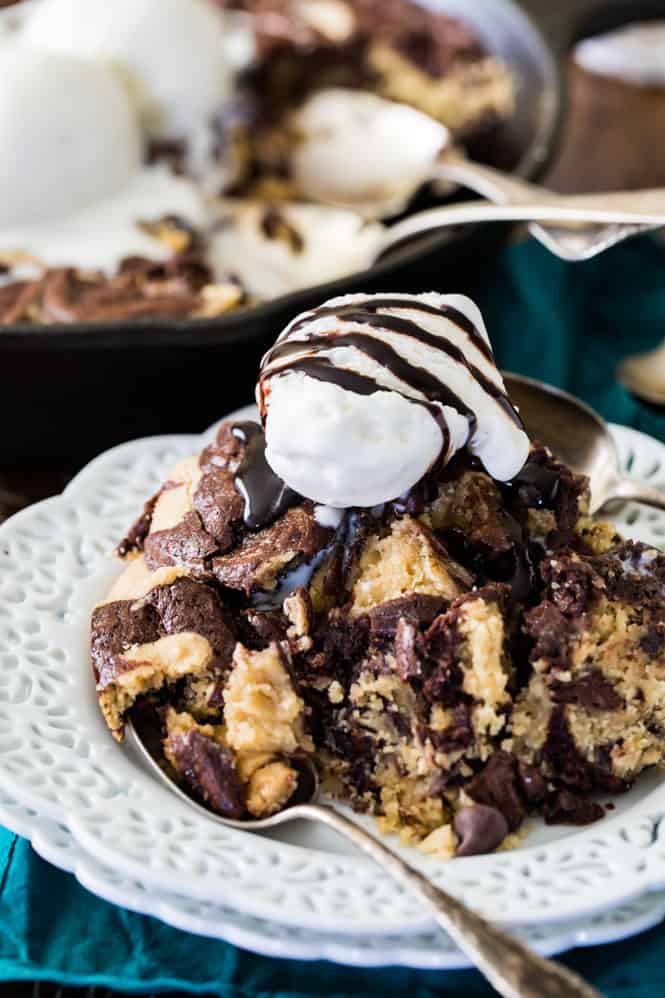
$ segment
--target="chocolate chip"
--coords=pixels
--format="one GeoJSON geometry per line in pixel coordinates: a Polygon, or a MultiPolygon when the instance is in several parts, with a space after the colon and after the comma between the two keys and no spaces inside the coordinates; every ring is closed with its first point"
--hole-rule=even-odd
{"type": "Polygon", "coordinates": [[[461,808],[457,813],[454,820],[454,829],[460,840],[456,850],[456,856],[461,857],[488,853],[495,849],[508,835],[509,829],[505,818],[501,812],[494,807],[481,804],[461,808]]]}
{"type": "Polygon", "coordinates": [[[415,624],[402,617],[398,623],[394,642],[396,666],[397,673],[404,682],[419,677],[421,673],[420,659],[416,647],[418,633],[415,624]]]}

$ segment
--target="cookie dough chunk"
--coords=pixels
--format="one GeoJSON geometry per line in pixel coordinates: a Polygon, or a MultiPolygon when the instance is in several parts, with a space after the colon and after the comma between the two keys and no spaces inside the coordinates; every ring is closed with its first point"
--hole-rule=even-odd
{"type": "Polygon", "coordinates": [[[425,525],[410,516],[394,521],[389,533],[385,536],[374,535],[369,538],[360,557],[356,580],[352,592],[352,612],[358,614],[363,613],[380,604],[412,594],[434,596],[452,600],[473,585],[473,577],[451,558],[445,548],[425,525]]]}
{"type": "Polygon", "coordinates": [[[278,752],[290,754],[298,750],[313,751],[313,745],[305,730],[305,711],[304,702],[296,690],[288,668],[288,658],[283,646],[273,642],[266,650],[253,652],[238,643],[233,658],[233,667],[224,690],[224,716],[229,744],[238,752],[278,752]]]}
{"type": "MultiPolygon", "coordinates": [[[[235,641],[231,619],[216,593],[204,584],[185,577],[176,577],[170,584],[156,586],[144,594],[146,575],[140,560],[136,558],[113,588],[129,594],[130,598],[103,603],[93,611],[91,649],[95,679],[101,710],[115,737],[122,738],[124,716],[140,695],[159,690],[187,677],[213,677],[229,668],[235,641]]],[[[162,571],[147,575],[147,579],[168,578],[162,571]]]]}
{"type": "Polygon", "coordinates": [[[541,570],[546,587],[544,600],[526,615],[526,630],[533,643],[531,658],[534,671],[512,714],[510,747],[518,758],[537,765],[546,777],[563,790],[549,800],[545,812],[549,820],[586,821],[602,812],[591,813],[584,796],[595,790],[611,791],[626,788],[645,767],[662,762],[665,752],[662,734],[665,723],[665,556],[641,543],[622,542],[600,556],[585,557],[573,552],[557,554],[544,560],[541,570]]]}
{"type": "Polygon", "coordinates": [[[418,842],[450,822],[455,806],[455,793],[446,791],[474,772],[473,767],[490,756],[496,736],[504,730],[510,702],[507,647],[510,630],[506,619],[507,587],[491,587],[461,596],[449,606],[440,597],[412,596],[371,609],[368,654],[357,667],[347,690],[330,687],[335,704],[334,719],[326,738],[329,749],[328,782],[342,787],[342,796],[350,796],[357,806],[380,816],[382,829],[400,833],[405,841],[418,842]]]}

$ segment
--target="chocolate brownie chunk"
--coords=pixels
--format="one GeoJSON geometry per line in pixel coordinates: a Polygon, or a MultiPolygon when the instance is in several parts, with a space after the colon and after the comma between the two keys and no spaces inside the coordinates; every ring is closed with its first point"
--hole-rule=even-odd
{"type": "Polygon", "coordinates": [[[235,485],[232,472],[209,463],[206,467],[193,497],[193,505],[199,516],[204,529],[214,540],[217,553],[223,553],[235,544],[240,532],[244,510],[244,502],[235,485]]]}
{"type": "Polygon", "coordinates": [[[233,754],[213,739],[203,734],[196,727],[184,733],[172,736],[169,740],[169,756],[177,771],[198,797],[214,811],[228,818],[241,819],[245,813],[245,796],[242,784],[237,774],[233,754]]]}
{"type": "Polygon", "coordinates": [[[418,629],[429,626],[437,616],[445,610],[447,606],[446,601],[440,597],[418,594],[391,600],[371,608],[368,614],[369,618],[371,637],[375,639],[387,638],[394,639],[401,619],[411,623],[418,629]]]}
{"type": "Polygon", "coordinates": [[[471,714],[471,708],[467,702],[459,703],[452,709],[450,722],[444,731],[438,731],[431,728],[421,728],[420,736],[423,741],[429,740],[436,751],[446,753],[453,752],[457,749],[469,746],[473,741],[474,737],[471,714]]]}
{"type": "Polygon", "coordinates": [[[611,681],[607,679],[599,668],[592,668],[567,682],[558,681],[551,684],[550,688],[553,700],[559,703],[577,704],[589,711],[611,711],[618,710],[623,707],[624,701],[611,681]]]}
{"type": "Polygon", "coordinates": [[[225,421],[220,426],[214,441],[203,450],[199,459],[199,465],[204,473],[215,469],[226,470],[231,476],[236,473],[244,457],[246,448],[243,436],[233,432],[235,424],[231,421],[225,421]]]}
{"type": "Polygon", "coordinates": [[[616,792],[626,789],[626,783],[612,774],[607,765],[602,765],[602,760],[595,764],[588,761],[582,754],[571,732],[564,706],[556,706],[551,714],[544,743],[540,753],[540,758],[546,774],[557,781],[580,792],[590,792],[596,789],[616,792]]]}
{"type": "Polygon", "coordinates": [[[422,641],[415,623],[405,617],[400,617],[397,625],[394,642],[396,670],[401,679],[405,682],[418,679],[422,676],[422,666],[423,656],[422,641]]]}
{"type": "Polygon", "coordinates": [[[423,686],[423,694],[430,702],[453,706],[459,700],[463,679],[463,672],[460,665],[458,653],[461,639],[457,626],[457,613],[450,611],[437,617],[425,634],[424,641],[429,664],[428,677],[423,686]]]}
{"type": "Polygon", "coordinates": [[[540,567],[541,575],[547,588],[547,597],[563,615],[575,617],[587,612],[599,595],[599,591],[604,587],[601,579],[588,561],[583,561],[579,557],[564,554],[545,560],[540,567]]]}
{"type": "Polygon", "coordinates": [[[465,788],[466,794],[478,803],[488,805],[497,809],[504,816],[511,832],[518,828],[526,815],[526,808],[519,790],[517,763],[513,756],[502,750],[494,753],[481,772],[468,783],[465,788]]]}
{"type": "Polygon", "coordinates": [[[130,553],[143,550],[144,542],[149,532],[156,503],[166,485],[160,488],[144,505],[143,512],[130,528],[125,538],[121,541],[116,550],[119,557],[125,557],[130,553]]]}
{"type": "Polygon", "coordinates": [[[269,590],[275,587],[280,575],[294,562],[309,562],[331,542],[333,531],[318,524],[311,509],[303,506],[290,508],[282,517],[265,529],[254,534],[247,534],[236,549],[227,554],[213,558],[212,569],[218,582],[225,587],[240,590],[249,596],[258,590],[269,590]]]}
{"type": "Polygon", "coordinates": [[[545,601],[527,613],[524,618],[526,632],[533,641],[533,649],[531,653],[532,662],[541,661],[557,668],[566,669],[569,663],[570,643],[577,629],[553,603],[545,601]]]}
{"type": "Polygon", "coordinates": [[[199,513],[193,511],[186,514],[181,522],[172,528],[152,532],[145,538],[144,549],[146,563],[151,570],[167,565],[176,565],[183,566],[199,574],[207,573],[206,562],[218,549],[217,541],[204,529],[199,513]]]}
{"type": "Polygon", "coordinates": [[[217,593],[207,585],[182,576],[171,584],[152,590],[146,599],[158,612],[162,631],[167,634],[173,634],[190,631],[200,634],[209,641],[214,653],[222,664],[229,664],[236,642],[231,615],[223,606],[217,593]]]}
{"type": "Polygon", "coordinates": [[[547,824],[562,824],[585,825],[595,822],[604,816],[604,808],[597,802],[563,787],[548,796],[543,808],[544,817],[547,824]]]}
{"type": "Polygon", "coordinates": [[[123,651],[135,644],[143,644],[156,640],[160,632],[158,615],[151,605],[136,605],[131,601],[117,601],[101,605],[93,610],[91,628],[91,652],[96,683],[102,689],[113,680],[121,666],[120,657],[123,651]]]}

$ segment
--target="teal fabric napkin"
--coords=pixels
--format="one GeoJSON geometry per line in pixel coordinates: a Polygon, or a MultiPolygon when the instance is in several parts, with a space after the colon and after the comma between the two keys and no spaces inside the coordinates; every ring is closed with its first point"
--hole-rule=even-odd
{"type": "MultiPolygon", "coordinates": [[[[25,841],[0,828],[0,980],[45,979],[67,984],[104,985],[135,992],[178,990],[236,998],[365,998],[372,996],[479,998],[493,994],[475,971],[423,972],[400,969],[358,970],[320,962],[307,963],[259,957],[220,942],[192,936],[94,898],[67,875],[40,860],[25,841]]],[[[665,251],[650,238],[623,245],[593,262],[571,266],[558,261],[533,242],[512,247],[497,261],[488,264],[473,291],[484,312],[500,364],[507,369],[541,378],[577,393],[599,409],[606,418],[632,425],[665,441],[665,414],[637,403],[613,379],[616,362],[627,353],[654,348],[665,336],[665,251]]],[[[610,998],[642,998],[665,994],[665,925],[622,944],[574,952],[564,959],[610,998]]]]}

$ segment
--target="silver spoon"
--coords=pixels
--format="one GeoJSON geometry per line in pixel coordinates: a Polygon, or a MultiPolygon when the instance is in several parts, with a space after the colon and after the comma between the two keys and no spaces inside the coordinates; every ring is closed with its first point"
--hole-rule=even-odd
{"type": "Polygon", "coordinates": [[[129,720],[126,726],[127,734],[149,768],[170,791],[209,820],[247,831],[258,831],[298,819],[319,822],[333,829],[362,850],[397,881],[421,900],[441,928],[445,930],[473,962],[499,994],[507,998],[603,998],[596,990],[567,968],[539,956],[528,947],[473,912],[460,901],[433,884],[365,830],[330,806],[318,802],[318,778],[312,765],[312,792],[309,802],[296,804],[266,819],[241,821],[223,818],[194,801],[173,782],[154,759],[129,720]]]}
{"type": "Polygon", "coordinates": [[[570,394],[536,380],[504,372],[504,379],[508,393],[520,412],[530,436],[548,446],[556,456],[578,473],[588,475],[591,487],[591,512],[596,513],[611,502],[633,500],[665,511],[665,491],[645,485],[622,474],[616,447],[606,423],[594,410],[570,394]]]}
{"type": "MultiPolygon", "coordinates": [[[[395,240],[406,237],[398,234],[402,229],[411,234],[411,224],[418,227],[427,217],[433,228],[472,221],[527,221],[532,235],[556,256],[571,262],[590,259],[627,238],[660,227],[665,197],[665,191],[611,192],[600,194],[561,195],[484,165],[466,159],[452,150],[442,155],[433,166],[428,182],[446,190],[457,183],[505,208],[530,206],[535,212],[542,204],[562,209],[599,211],[615,209],[629,214],[634,211],[654,214],[657,218],[579,215],[551,214],[545,219],[542,214],[526,215],[483,213],[484,206],[474,202],[451,205],[412,215],[399,226],[391,226],[388,231],[395,234],[395,240]],[[472,217],[468,214],[474,206],[480,209],[480,215],[472,217]],[[453,221],[456,208],[463,212],[463,218],[453,221]],[[433,225],[436,218],[440,220],[438,225],[433,225]]],[[[316,199],[335,207],[353,210],[368,219],[378,219],[404,210],[423,181],[419,179],[396,200],[394,195],[380,197],[373,200],[364,197],[352,197],[341,188],[336,191],[321,189],[316,191],[316,199]]]]}
{"type": "MultiPolygon", "coordinates": [[[[443,182],[444,187],[449,187],[450,183],[459,184],[498,204],[527,203],[558,195],[546,189],[461,156],[449,153],[438,162],[434,184],[443,182]]],[[[626,226],[616,224],[590,225],[575,230],[562,226],[549,226],[532,221],[529,225],[529,233],[555,255],[570,262],[579,262],[590,259],[627,238],[651,230],[650,225],[635,225],[630,232],[626,226]]],[[[604,195],[579,195],[586,205],[596,200],[598,204],[604,203],[604,195]]]]}
{"type": "MultiPolygon", "coordinates": [[[[452,204],[416,213],[397,223],[384,229],[375,248],[375,259],[382,257],[391,249],[409,240],[447,227],[492,222],[542,222],[551,224],[577,225],[580,237],[590,224],[617,227],[611,240],[605,235],[597,238],[594,254],[640,232],[665,226],[665,189],[567,197],[551,196],[539,203],[497,204],[475,201],[452,204]]],[[[553,243],[549,248],[558,253],[557,245],[553,243]]]]}

